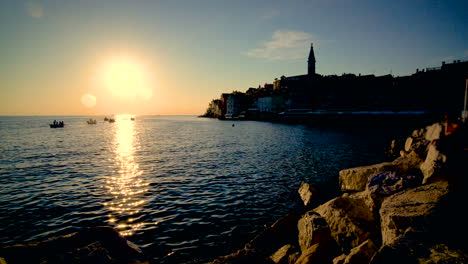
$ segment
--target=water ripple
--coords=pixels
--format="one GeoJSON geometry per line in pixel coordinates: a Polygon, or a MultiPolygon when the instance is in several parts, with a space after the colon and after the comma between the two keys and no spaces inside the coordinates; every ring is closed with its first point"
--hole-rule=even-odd
{"type": "Polygon", "coordinates": [[[301,181],[320,183],[336,182],[339,169],[383,161],[383,150],[390,138],[296,125],[289,125],[247,121],[239,122],[233,128],[230,122],[189,117],[171,117],[157,116],[137,117],[136,121],[118,120],[113,124],[101,121],[91,126],[86,124],[87,116],[59,117],[68,125],[63,129],[50,129],[47,124],[58,117],[0,117],[0,183],[2,187],[0,191],[0,244],[5,245],[72,232],[78,228],[97,225],[112,225],[149,253],[153,263],[201,263],[239,249],[261,229],[299,204],[296,191],[301,181]]]}

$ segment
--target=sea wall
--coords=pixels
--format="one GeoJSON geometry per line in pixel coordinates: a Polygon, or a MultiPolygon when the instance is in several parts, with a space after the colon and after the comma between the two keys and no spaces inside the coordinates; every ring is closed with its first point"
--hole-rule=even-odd
{"type": "Polygon", "coordinates": [[[455,132],[449,135],[445,133],[446,123],[437,122],[411,133],[404,143],[392,142],[390,153],[400,154],[393,161],[366,166],[346,169],[339,172],[339,184],[343,194],[319,205],[312,203],[318,190],[306,183],[302,183],[298,193],[304,201],[304,209],[302,213],[289,214],[278,220],[269,228],[236,252],[213,260],[210,264],[231,263],[288,263],[292,264],[321,263],[345,264],[358,263],[468,263],[468,245],[465,241],[468,234],[464,213],[468,196],[465,190],[468,173],[468,148],[466,124],[461,124],[455,132]]]}

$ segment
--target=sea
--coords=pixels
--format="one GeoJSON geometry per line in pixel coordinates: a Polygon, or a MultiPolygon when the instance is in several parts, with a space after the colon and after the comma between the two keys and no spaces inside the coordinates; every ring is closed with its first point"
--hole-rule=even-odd
{"type": "Polygon", "coordinates": [[[334,128],[322,127],[318,124],[289,124],[255,121],[220,120],[193,116],[140,116],[118,115],[114,124],[103,120],[105,116],[0,116],[0,246],[37,241],[74,232],[82,228],[96,226],[111,226],[142,249],[152,263],[206,263],[220,256],[229,254],[239,249],[282,216],[303,206],[297,191],[302,181],[318,186],[337,186],[325,189],[330,199],[338,194],[338,174],[341,169],[372,164],[391,160],[385,151],[396,136],[383,129],[375,130],[352,127],[334,128]],[[53,120],[64,121],[65,128],[50,128],[53,120]],[[97,124],[87,124],[89,118],[97,119],[97,124]]]}

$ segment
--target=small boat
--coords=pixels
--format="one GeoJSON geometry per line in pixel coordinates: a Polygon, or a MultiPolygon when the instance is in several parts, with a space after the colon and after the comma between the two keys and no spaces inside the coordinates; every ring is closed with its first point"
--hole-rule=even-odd
{"type": "Polygon", "coordinates": [[[49,123],[50,127],[51,128],[63,128],[65,125],[63,122],[62,123],[50,124],[49,123]]]}
{"type": "Polygon", "coordinates": [[[111,118],[107,121],[109,121],[109,123],[111,123],[115,122],[115,119],[111,118]]]}
{"type": "Polygon", "coordinates": [[[86,121],[88,122],[86,123],[91,124],[97,124],[97,123],[96,119],[90,119],[86,121]]]}
{"type": "Polygon", "coordinates": [[[131,121],[134,121],[136,119],[133,117],[132,116],[131,121]]]}
{"type": "Polygon", "coordinates": [[[106,117],[105,116],[104,121],[108,121],[110,120],[106,117]]]}

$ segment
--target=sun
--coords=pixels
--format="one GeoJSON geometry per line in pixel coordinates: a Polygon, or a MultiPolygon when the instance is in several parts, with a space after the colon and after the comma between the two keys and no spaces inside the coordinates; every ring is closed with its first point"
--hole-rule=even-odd
{"type": "Polygon", "coordinates": [[[152,96],[152,91],[148,82],[148,79],[146,71],[142,64],[129,58],[118,58],[112,60],[105,65],[102,75],[102,79],[105,87],[110,91],[112,95],[120,97],[132,98],[136,98],[140,97],[144,99],[150,99],[152,96]]]}

